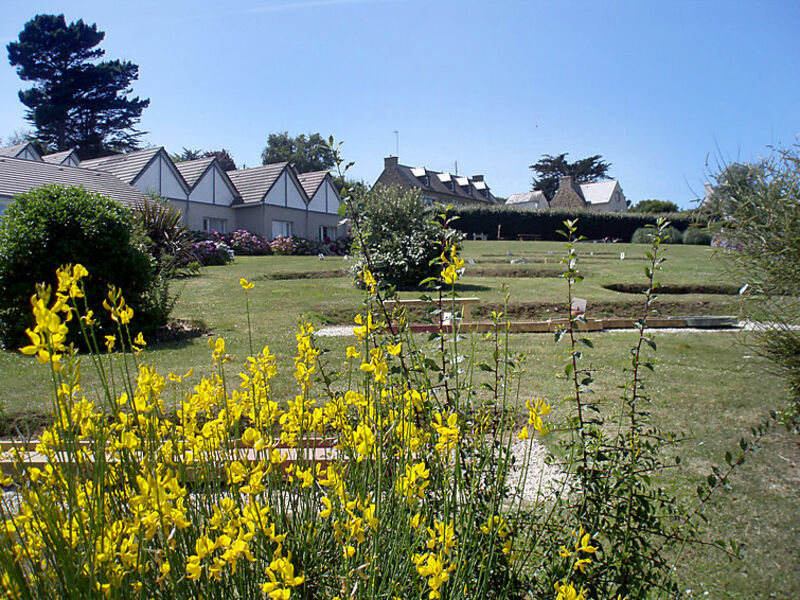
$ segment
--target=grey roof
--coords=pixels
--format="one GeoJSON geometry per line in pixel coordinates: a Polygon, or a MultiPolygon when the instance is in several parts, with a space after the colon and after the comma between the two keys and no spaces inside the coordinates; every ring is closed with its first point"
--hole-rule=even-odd
{"type": "Polygon", "coordinates": [[[86,160],[81,163],[81,168],[102,170],[113,174],[126,183],[132,183],[142,171],[159,152],[163,150],[162,146],[147,149],[95,159],[86,160]]]}
{"type": "Polygon", "coordinates": [[[413,168],[405,165],[398,164],[397,168],[402,177],[411,185],[425,191],[429,191],[452,196],[458,199],[496,204],[496,200],[484,182],[484,189],[477,189],[471,178],[429,170],[424,167],[413,168]]]}
{"type": "Polygon", "coordinates": [[[188,185],[193,188],[200,178],[214,161],[216,157],[209,157],[193,160],[175,162],[176,167],[188,185]]]}
{"type": "Polygon", "coordinates": [[[264,197],[269,191],[282,173],[288,167],[288,162],[280,162],[252,168],[229,171],[226,173],[238,191],[243,203],[247,204],[261,202],[264,197]]]}
{"type": "Polygon", "coordinates": [[[0,148],[0,156],[11,157],[19,157],[26,149],[30,147],[37,156],[39,155],[38,151],[32,146],[31,142],[26,142],[14,145],[3,148],[0,148]]]}
{"type": "Polygon", "coordinates": [[[507,199],[505,203],[506,206],[521,204],[527,204],[529,203],[536,204],[538,208],[547,208],[549,204],[543,192],[541,191],[533,191],[529,192],[511,194],[507,199]]]}
{"type": "Polygon", "coordinates": [[[329,174],[329,171],[318,171],[316,172],[312,172],[299,174],[298,178],[306,194],[309,199],[313,196],[322,184],[325,179],[329,174]]]}
{"type": "Polygon", "coordinates": [[[141,203],[144,196],[141,192],[109,173],[64,165],[59,165],[10,157],[0,157],[0,196],[11,197],[48,184],[57,184],[67,186],[80,186],[118,201],[125,206],[134,207],[141,203]]]}
{"type": "Polygon", "coordinates": [[[42,161],[53,164],[64,164],[68,160],[70,156],[74,154],[74,158],[80,163],[80,160],[77,154],[77,152],[73,149],[63,151],[49,154],[42,156],[42,161]]]}

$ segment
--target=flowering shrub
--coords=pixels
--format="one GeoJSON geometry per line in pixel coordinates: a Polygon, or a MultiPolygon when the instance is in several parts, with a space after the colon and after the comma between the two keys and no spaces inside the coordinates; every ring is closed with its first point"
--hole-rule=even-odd
{"type": "Polygon", "coordinates": [[[270,244],[273,253],[277,255],[290,255],[294,253],[295,244],[292,237],[285,237],[278,235],[270,244]]]}
{"type": "MultiPolygon", "coordinates": [[[[508,329],[498,313],[487,337],[494,366],[463,355],[462,336],[440,326],[434,353],[417,346],[401,313],[389,313],[374,275],[364,268],[359,276],[368,294],[365,309],[354,318],[353,340],[344,357],[324,359],[309,322],[299,325],[293,371],[297,392],[285,403],[274,396],[271,383],[279,367],[268,346],[246,358],[236,378],[231,376],[225,339],[209,339],[213,372],[196,380],[190,372],[163,376],[139,359],[146,340],[128,330],[133,314],[119,290],[111,289],[104,304],[118,330],[100,345],[92,330],[94,315],[81,311],[86,270],[79,266],[60,268],[56,292],[40,287],[33,300],[35,323],[23,353],[37,357],[53,379],[53,420],[35,448],[48,462],[42,468],[25,464],[25,446],[10,451],[16,459],[15,475],[1,482],[16,489],[15,499],[0,501],[0,578],[6,597],[62,597],[288,598],[554,598],[558,600],[616,597],[645,598],[652,589],[676,590],[661,550],[692,540],[684,515],[649,477],[660,468],[657,431],[643,429],[636,399],[643,401],[638,359],[643,335],[633,354],[633,380],[625,389],[616,437],[600,434],[601,418],[584,416],[591,406],[581,396],[590,374],[578,365],[576,315],[562,333],[570,340],[566,377],[575,387],[575,408],[563,424],[549,423],[550,402],[528,397],[521,429],[512,406],[521,365],[506,353],[508,329]],[[533,437],[558,428],[564,437],[566,483],[549,495],[527,483],[533,437]],[[79,326],[93,350],[92,362],[104,387],[99,395],[87,394],[81,383],[81,361],[64,342],[68,326],[79,326]],[[522,442],[522,470],[515,482],[511,477],[513,445],[522,442]],[[337,361],[344,366],[336,379],[329,366],[337,361]],[[477,385],[482,371],[491,373],[485,385],[477,385]]],[[[445,237],[436,266],[440,305],[456,305],[455,286],[465,267],[452,240],[445,237]]],[[[570,300],[577,277],[577,258],[571,241],[565,263],[570,300]]],[[[661,254],[656,243],[649,273],[657,270],[661,254]]],[[[240,280],[246,299],[254,284],[240,280]]]]}
{"type": "Polygon", "coordinates": [[[244,255],[267,255],[272,253],[271,247],[267,239],[254,233],[244,230],[238,230],[224,237],[226,242],[237,254],[244,255]]]}
{"type": "Polygon", "coordinates": [[[234,252],[226,243],[219,241],[204,240],[192,244],[191,249],[192,253],[196,256],[199,263],[204,266],[215,265],[224,265],[228,264],[234,260],[234,252]]]}

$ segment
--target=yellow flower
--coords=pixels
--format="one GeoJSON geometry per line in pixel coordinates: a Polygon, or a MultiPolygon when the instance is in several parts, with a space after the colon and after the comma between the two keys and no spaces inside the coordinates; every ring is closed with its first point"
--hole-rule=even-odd
{"type": "Polygon", "coordinates": [[[239,281],[239,285],[245,290],[249,290],[253,288],[254,284],[246,279],[242,277],[239,281]]]}
{"type": "Polygon", "coordinates": [[[358,358],[361,354],[356,350],[355,346],[348,346],[346,350],[346,354],[348,358],[358,358]]]}
{"type": "Polygon", "coordinates": [[[396,343],[398,344],[392,345],[390,344],[386,346],[386,349],[388,353],[394,356],[398,356],[400,354],[401,350],[401,342],[396,343]]]}
{"type": "Polygon", "coordinates": [[[116,340],[116,336],[112,335],[106,335],[105,338],[105,344],[108,352],[111,352],[115,345],[116,340]]]}
{"type": "Polygon", "coordinates": [[[144,341],[143,335],[140,331],[133,342],[135,344],[142,347],[147,345],[145,339],[144,341]]]}
{"type": "Polygon", "coordinates": [[[230,360],[230,356],[225,353],[225,340],[221,337],[214,340],[210,337],[208,343],[210,348],[212,348],[212,358],[217,365],[221,362],[226,362],[230,360]]]}
{"type": "Polygon", "coordinates": [[[445,283],[450,285],[455,283],[458,277],[458,273],[455,267],[451,264],[441,271],[441,276],[445,283]]]}

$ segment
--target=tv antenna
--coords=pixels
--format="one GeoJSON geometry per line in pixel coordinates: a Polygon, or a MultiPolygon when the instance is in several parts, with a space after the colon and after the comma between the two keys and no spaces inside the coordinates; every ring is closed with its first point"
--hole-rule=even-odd
{"type": "Polygon", "coordinates": [[[395,156],[399,158],[399,131],[394,129],[393,133],[395,134],[396,142],[396,151],[395,156]]]}

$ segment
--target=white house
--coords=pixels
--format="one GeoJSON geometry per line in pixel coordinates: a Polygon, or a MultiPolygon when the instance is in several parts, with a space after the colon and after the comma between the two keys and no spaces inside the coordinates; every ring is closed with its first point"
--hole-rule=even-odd
{"type": "Polygon", "coordinates": [[[206,231],[214,230],[221,233],[229,233],[237,228],[235,211],[231,207],[242,199],[237,189],[215,156],[189,161],[182,161],[174,164],[190,188],[190,192],[183,210],[185,223],[190,229],[206,231]]]}
{"type": "Polygon", "coordinates": [[[338,236],[338,211],[341,201],[340,196],[334,184],[333,178],[328,171],[314,172],[299,174],[298,178],[308,198],[307,209],[307,229],[308,237],[322,241],[326,239],[335,240],[338,236]]]}
{"type": "Polygon", "coordinates": [[[584,183],[580,184],[580,188],[586,202],[591,210],[597,211],[618,212],[626,212],[628,207],[626,199],[619,184],[618,180],[612,179],[590,183],[584,183]]]}
{"type": "Polygon", "coordinates": [[[528,192],[511,194],[507,199],[504,206],[525,210],[536,210],[549,208],[549,204],[543,192],[539,191],[528,192]]]}
{"type": "Polygon", "coordinates": [[[81,163],[81,168],[98,170],[110,173],[139,190],[145,194],[152,194],[171,201],[181,208],[186,206],[189,195],[190,189],[170,157],[163,147],[154,147],[147,149],[95,159],[87,160],[81,163]]]}

